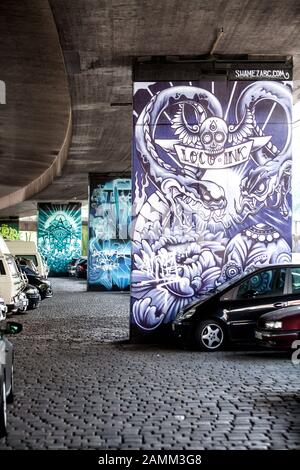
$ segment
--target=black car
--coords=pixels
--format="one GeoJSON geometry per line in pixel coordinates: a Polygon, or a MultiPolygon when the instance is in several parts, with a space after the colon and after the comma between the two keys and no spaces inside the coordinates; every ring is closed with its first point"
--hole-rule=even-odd
{"type": "Polygon", "coordinates": [[[39,292],[42,300],[49,297],[52,297],[53,294],[51,285],[50,281],[39,276],[30,268],[26,266],[21,265],[20,267],[22,272],[27,276],[29,283],[30,284],[38,289],[39,292]]]}
{"type": "Polygon", "coordinates": [[[197,301],[189,305],[179,312],[172,323],[172,330],[178,340],[188,345],[195,345],[203,350],[212,351],[218,350],[227,342],[255,342],[254,330],[259,317],[267,312],[291,305],[300,305],[300,265],[292,264],[262,266],[252,272],[233,279],[219,287],[202,295],[197,301]]]}

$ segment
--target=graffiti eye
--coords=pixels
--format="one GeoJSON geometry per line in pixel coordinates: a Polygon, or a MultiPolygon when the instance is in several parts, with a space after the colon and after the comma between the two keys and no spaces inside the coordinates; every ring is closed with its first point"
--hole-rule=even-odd
{"type": "Polygon", "coordinates": [[[205,133],[203,133],[201,139],[204,144],[209,144],[212,140],[212,134],[207,132],[205,133]]]}
{"type": "Polygon", "coordinates": [[[265,183],[260,183],[256,189],[257,194],[258,193],[261,193],[265,191],[266,187],[265,183]]]}
{"type": "Polygon", "coordinates": [[[207,201],[211,200],[210,199],[210,197],[208,193],[203,193],[203,199],[207,201]]]}
{"type": "Polygon", "coordinates": [[[224,141],[225,139],[225,134],[222,132],[216,132],[215,137],[216,142],[220,143],[224,141]]]}

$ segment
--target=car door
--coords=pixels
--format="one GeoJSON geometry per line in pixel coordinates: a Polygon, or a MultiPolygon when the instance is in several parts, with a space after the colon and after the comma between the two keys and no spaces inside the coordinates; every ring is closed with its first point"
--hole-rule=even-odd
{"type": "Polygon", "coordinates": [[[250,276],[236,284],[235,287],[221,297],[223,312],[226,316],[230,338],[237,341],[242,341],[254,339],[254,328],[259,317],[266,312],[278,309],[287,305],[287,292],[288,288],[287,275],[287,268],[283,267],[270,267],[263,270],[256,271],[250,276]]]}

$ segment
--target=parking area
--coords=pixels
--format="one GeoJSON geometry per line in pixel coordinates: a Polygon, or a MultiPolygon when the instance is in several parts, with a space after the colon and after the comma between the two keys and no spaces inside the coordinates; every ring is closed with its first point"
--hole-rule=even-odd
{"type": "Polygon", "coordinates": [[[293,365],[288,354],[278,352],[237,350],[214,353],[180,350],[171,345],[148,345],[128,344],[128,326],[129,294],[85,292],[85,282],[66,279],[53,279],[54,297],[44,301],[39,309],[14,318],[23,322],[24,331],[11,339],[15,345],[15,403],[8,407],[8,436],[0,440],[0,449],[233,449],[300,449],[300,365],[293,365]]]}

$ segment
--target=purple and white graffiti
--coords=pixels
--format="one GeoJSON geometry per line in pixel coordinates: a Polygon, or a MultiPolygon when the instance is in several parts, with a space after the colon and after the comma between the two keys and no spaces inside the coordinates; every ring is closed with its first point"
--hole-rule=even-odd
{"type": "Polygon", "coordinates": [[[178,310],[221,283],[242,272],[250,270],[257,264],[290,261],[291,199],[290,190],[291,166],[291,88],[289,83],[272,82],[238,83],[233,81],[231,91],[221,82],[213,85],[207,82],[200,87],[192,85],[171,86],[167,83],[136,84],[135,105],[141,112],[136,113],[133,179],[134,185],[133,217],[132,321],[143,330],[152,331],[162,323],[170,322],[178,310]]]}

